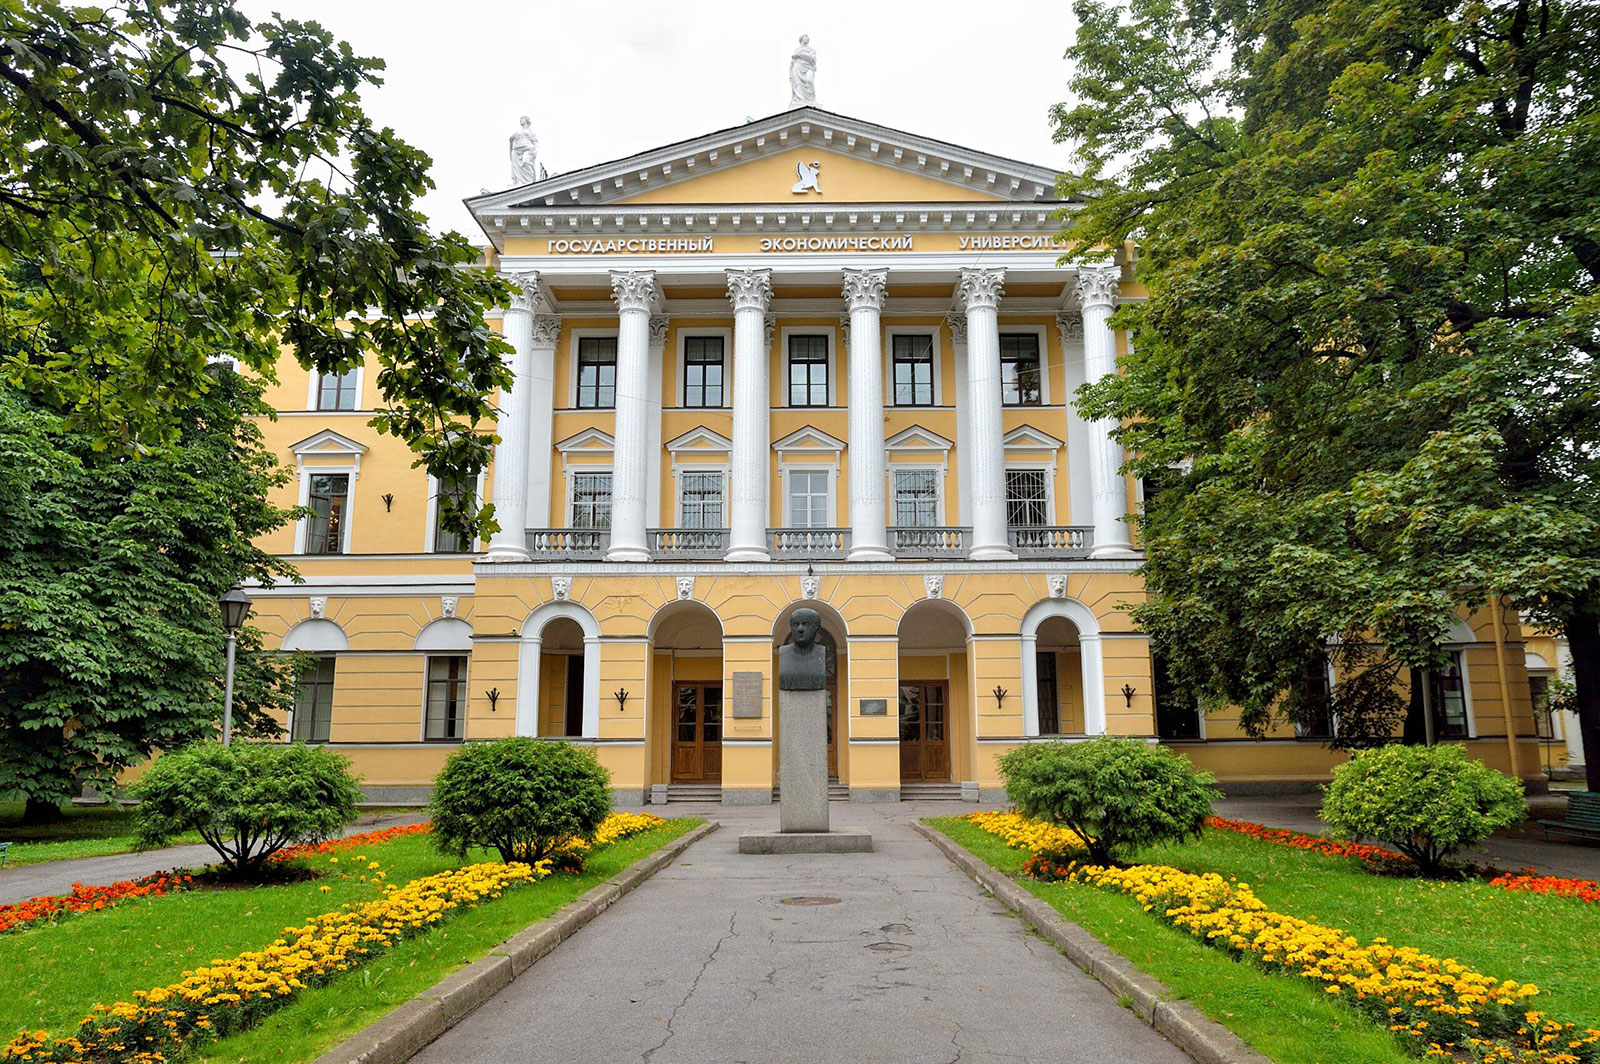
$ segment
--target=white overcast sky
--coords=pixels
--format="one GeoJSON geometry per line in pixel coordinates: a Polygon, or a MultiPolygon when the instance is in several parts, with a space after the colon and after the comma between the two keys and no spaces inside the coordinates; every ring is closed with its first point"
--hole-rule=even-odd
{"type": "Polygon", "coordinates": [[[520,0],[241,0],[240,7],[258,21],[276,10],[287,17],[318,21],[360,53],[386,60],[385,85],[366,94],[369,114],[433,157],[436,189],[422,204],[436,229],[457,229],[478,243],[484,238],[461,203],[462,196],[509,187],[508,138],[522,113],[532,117],[543,165],[554,175],[787,110],[789,58],[802,32],[818,52],[817,105],[831,111],[1040,165],[1065,168],[1071,153],[1052,141],[1047,109],[1067,96],[1068,65],[1061,56],[1071,40],[1073,19],[1068,2],[820,0],[782,3],[712,0],[520,0]]]}

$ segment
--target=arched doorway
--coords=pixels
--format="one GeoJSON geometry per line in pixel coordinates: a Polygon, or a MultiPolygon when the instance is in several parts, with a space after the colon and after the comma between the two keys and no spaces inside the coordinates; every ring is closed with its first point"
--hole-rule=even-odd
{"type": "Polygon", "coordinates": [[[1030,737],[1059,734],[1101,735],[1107,728],[1099,622],[1088,607],[1074,599],[1052,599],[1037,603],[1023,618],[1020,633],[1022,661],[1024,734],[1030,737]]]}
{"type": "Polygon", "coordinates": [[[969,619],[959,607],[943,599],[915,602],[903,615],[898,628],[898,698],[900,775],[902,790],[908,785],[952,783],[957,745],[956,731],[965,720],[968,703],[968,642],[971,631],[969,619]]]}
{"type": "MultiPolygon", "coordinates": [[[[848,730],[840,692],[848,690],[847,670],[848,646],[847,630],[842,618],[832,607],[817,601],[803,600],[792,603],[780,612],[774,625],[773,642],[772,677],[777,677],[776,649],[791,642],[790,618],[796,609],[807,608],[817,611],[823,624],[817,641],[827,650],[826,706],[827,710],[827,762],[830,785],[838,783],[840,776],[848,771],[848,730]]],[[[777,770],[778,744],[774,737],[773,751],[775,775],[777,770]]],[[[773,735],[777,735],[776,704],[774,710],[773,735]]]]}
{"type": "Polygon", "coordinates": [[[648,630],[651,646],[651,733],[658,738],[653,753],[652,778],[678,785],[721,786],[724,697],[723,693],[722,626],[715,612],[701,602],[679,601],[664,605],[654,616],[648,630]]]}
{"type": "Polygon", "coordinates": [[[600,633],[598,622],[587,610],[573,602],[550,602],[534,610],[523,624],[519,652],[516,721],[516,735],[596,738],[599,730],[600,633]]]}

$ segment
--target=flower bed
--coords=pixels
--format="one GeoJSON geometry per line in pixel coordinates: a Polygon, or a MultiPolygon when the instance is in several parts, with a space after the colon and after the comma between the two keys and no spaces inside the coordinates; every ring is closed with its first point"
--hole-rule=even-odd
{"type": "Polygon", "coordinates": [[[357,833],[317,843],[310,843],[286,847],[272,855],[268,860],[277,861],[288,861],[303,857],[341,852],[346,850],[379,844],[398,838],[427,833],[432,828],[428,822],[402,825],[367,832],[357,833]]]}
{"type": "Polygon", "coordinates": [[[1539,875],[1535,869],[1526,868],[1519,874],[1502,873],[1489,880],[1490,884],[1509,891],[1545,894],[1574,898],[1586,902],[1600,902],[1600,882],[1589,880],[1539,875]]]}
{"type": "Polygon", "coordinates": [[[1409,869],[1413,867],[1411,860],[1398,852],[1376,845],[1340,840],[1297,832],[1286,829],[1270,828],[1257,823],[1238,821],[1213,816],[1206,819],[1207,828],[1240,834],[1257,840],[1287,847],[1318,852],[1331,856],[1356,858],[1383,870],[1409,869]]]}
{"type": "Polygon", "coordinates": [[[191,875],[175,872],[160,872],[134,880],[124,880],[105,885],[87,885],[75,882],[67,895],[41,895],[16,903],[0,905],[0,932],[20,930],[69,914],[104,910],[128,899],[159,896],[188,887],[192,881],[191,875]]]}
{"type": "MultiPolygon", "coordinates": [[[[1034,854],[1045,864],[1046,878],[1061,878],[1134,897],[1143,908],[1209,945],[1276,971],[1311,980],[1411,1041],[1422,1055],[1456,1059],[1534,1064],[1586,1064],[1600,1060],[1600,1031],[1553,1020],[1527,1007],[1539,988],[1482,974],[1454,961],[1377,939],[1366,945],[1340,931],[1269,910],[1244,883],[1232,882],[1216,874],[1199,875],[1161,865],[1136,865],[1125,868],[1085,865],[1047,852],[1034,854]]],[[[995,814],[976,814],[963,818],[1013,845],[1030,834],[1028,826],[985,818],[995,814]]]]}

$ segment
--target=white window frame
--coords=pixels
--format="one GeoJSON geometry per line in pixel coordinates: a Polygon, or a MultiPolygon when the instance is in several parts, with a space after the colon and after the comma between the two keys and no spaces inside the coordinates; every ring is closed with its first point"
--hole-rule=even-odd
{"type": "Polygon", "coordinates": [[[564,466],[565,482],[565,502],[564,507],[565,519],[564,528],[570,529],[574,528],[573,519],[575,496],[575,479],[576,475],[604,473],[612,476],[614,489],[614,472],[613,465],[609,463],[571,463],[564,466]]]}
{"type": "Polygon", "coordinates": [[[578,403],[579,375],[579,358],[580,340],[587,338],[612,338],[618,340],[618,361],[620,370],[620,331],[618,327],[591,327],[568,329],[569,350],[567,356],[569,383],[565,410],[605,413],[614,413],[615,404],[611,407],[579,408],[578,403]]]}
{"type": "Polygon", "coordinates": [[[313,368],[309,373],[309,381],[306,404],[306,411],[329,414],[347,414],[363,412],[369,409],[362,404],[364,393],[364,376],[365,364],[355,366],[354,385],[356,404],[351,410],[321,410],[318,404],[322,374],[313,368]]]}
{"type": "Polygon", "coordinates": [[[796,410],[832,409],[838,406],[837,392],[838,388],[837,327],[828,325],[795,326],[780,326],[782,386],[782,401],[777,408],[796,410]],[[790,385],[790,338],[795,335],[825,337],[827,345],[827,407],[792,406],[790,402],[792,395],[790,385]]]}
{"type": "Polygon", "coordinates": [[[730,527],[730,515],[729,497],[730,487],[728,466],[724,463],[691,462],[679,464],[675,461],[673,467],[673,474],[675,491],[674,514],[674,528],[681,529],[686,527],[683,521],[683,475],[693,473],[711,473],[719,476],[721,483],[723,523],[720,527],[725,529],[730,527]]]}
{"type": "Polygon", "coordinates": [[[732,362],[733,330],[722,327],[692,327],[685,326],[676,329],[676,351],[673,369],[673,383],[674,409],[720,411],[730,411],[732,406],[732,362]],[[723,338],[723,405],[716,407],[689,407],[686,402],[687,381],[686,376],[686,340],[691,337],[714,337],[723,338]]]}
{"type": "MultiPolygon", "coordinates": [[[[1331,654],[1326,654],[1324,658],[1324,666],[1330,699],[1335,698],[1337,689],[1337,670],[1331,654]]],[[[1330,734],[1327,738],[1337,737],[1340,733],[1338,715],[1330,709],[1330,734]]],[[[1310,736],[1302,734],[1302,725],[1297,720],[1294,724],[1294,731],[1296,739],[1302,739],[1310,741],[1320,741],[1325,737],[1319,736],[1310,736]]],[[[1330,643],[1330,650],[1334,647],[1330,643]]]]}
{"type": "MultiPolygon", "coordinates": [[[[426,508],[426,521],[424,535],[423,553],[438,553],[435,549],[435,529],[438,513],[439,479],[428,473],[428,496],[426,508]]],[[[477,505],[481,508],[484,502],[484,490],[486,471],[480,471],[476,479],[475,494],[477,505]]],[[[470,553],[481,553],[483,548],[481,537],[474,536],[470,553]]]]}
{"type": "Polygon", "coordinates": [[[910,410],[931,410],[945,408],[942,379],[943,373],[942,327],[938,326],[889,325],[884,327],[883,345],[884,405],[890,408],[910,410]],[[902,406],[895,401],[894,362],[893,354],[894,340],[898,336],[929,336],[932,341],[933,402],[931,406],[914,404],[902,406]]]}
{"type": "Polygon", "coordinates": [[[945,486],[948,471],[947,464],[921,461],[887,463],[886,474],[887,521],[890,526],[896,526],[896,512],[897,506],[895,480],[895,473],[920,472],[930,472],[934,474],[936,527],[947,527],[951,524],[948,520],[945,486]]]}
{"type": "MultiPolygon", "coordinates": [[[[1466,740],[1473,740],[1478,738],[1472,689],[1466,654],[1473,644],[1461,642],[1448,642],[1440,646],[1442,650],[1450,654],[1459,656],[1464,711],[1466,719],[1467,731],[1466,740]]],[[[1437,735],[1433,737],[1435,744],[1442,742],[1460,741],[1460,737],[1444,738],[1437,735]]],[[[1431,684],[1431,675],[1435,670],[1430,668],[1424,670],[1424,684],[1431,684]]],[[[1431,714],[1433,710],[1430,697],[1424,709],[1431,714]]]]}
{"type": "Polygon", "coordinates": [[[467,739],[468,712],[470,707],[471,652],[445,650],[423,652],[424,665],[423,686],[419,724],[418,741],[426,744],[445,746],[464,743],[467,739]],[[465,670],[462,677],[460,736],[452,739],[428,739],[427,734],[427,717],[430,686],[429,666],[433,658],[460,657],[465,659],[465,670]]]}
{"type": "Polygon", "coordinates": [[[822,527],[838,527],[838,487],[839,467],[836,461],[832,463],[807,462],[781,463],[780,468],[781,485],[783,490],[782,509],[782,528],[800,527],[793,524],[791,474],[797,472],[821,472],[827,474],[827,521],[822,527]]]}
{"type": "Polygon", "coordinates": [[[1048,408],[1053,405],[1050,386],[1050,371],[1051,362],[1048,332],[1048,326],[1031,324],[1007,324],[1001,321],[997,330],[999,336],[1029,334],[1037,337],[1039,347],[1041,379],[1040,388],[1040,402],[1037,406],[1027,405],[1004,405],[1003,410],[1028,410],[1048,408]]]}
{"type": "MultiPolygon", "coordinates": [[[[299,473],[299,486],[297,503],[301,507],[310,507],[310,480],[313,475],[348,475],[349,479],[341,538],[341,555],[350,554],[355,503],[355,490],[359,475],[359,461],[348,464],[301,466],[299,473]]],[[[296,522],[294,554],[312,557],[323,557],[332,555],[306,555],[311,517],[305,515],[296,522]]]]}
{"type": "MultiPolygon", "coordinates": [[[[1035,470],[1043,473],[1046,497],[1047,521],[1043,527],[1058,527],[1058,514],[1055,493],[1055,465],[1054,461],[1042,462],[1006,461],[1003,468],[1003,474],[1015,471],[1035,470]]],[[[1009,508],[1009,494],[1006,495],[1006,504],[1009,508]]]]}

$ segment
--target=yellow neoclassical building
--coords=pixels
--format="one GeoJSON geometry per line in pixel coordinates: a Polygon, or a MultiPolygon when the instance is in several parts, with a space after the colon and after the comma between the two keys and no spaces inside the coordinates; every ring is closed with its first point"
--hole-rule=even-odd
{"type": "MultiPolygon", "coordinates": [[[[1170,742],[1236,787],[1324,780],[1336,759],[1321,735],[1284,730],[1260,740],[1154,686],[1149,645],[1121,610],[1143,594],[1129,522],[1142,497],[1104,423],[1084,422],[1069,402],[1076,387],[1111,372],[1128,339],[1107,326],[1117,302],[1140,297],[1121,256],[1068,254],[1056,241],[1063,208],[1053,171],[800,104],[774,116],[551,178],[536,171],[528,135],[513,138],[513,163],[527,183],[467,201],[488,240],[487,261],[515,282],[517,295],[494,321],[511,345],[515,388],[498,398],[500,446],[483,484],[433,484],[403,444],[368,427],[378,393],[364,371],[318,378],[287,366],[270,396],[281,416],[264,431],[296,475],[293,498],[315,514],[265,544],[293,561],[306,583],[256,590],[256,618],[272,645],[313,654],[287,734],[347,753],[376,800],[419,798],[456,743],[509,735],[563,736],[596,748],[624,802],[714,797],[728,803],[769,803],[775,790],[774,657],[796,607],[817,609],[831,650],[829,759],[837,796],[858,800],[997,797],[996,757],[1038,737],[1119,734],[1170,742]],[[492,499],[502,530],[488,543],[460,543],[436,526],[441,491],[492,499]]],[[[1433,737],[1462,739],[1483,760],[1534,779],[1541,775],[1520,632],[1484,611],[1451,633],[1453,666],[1418,681],[1433,737]]]]}

